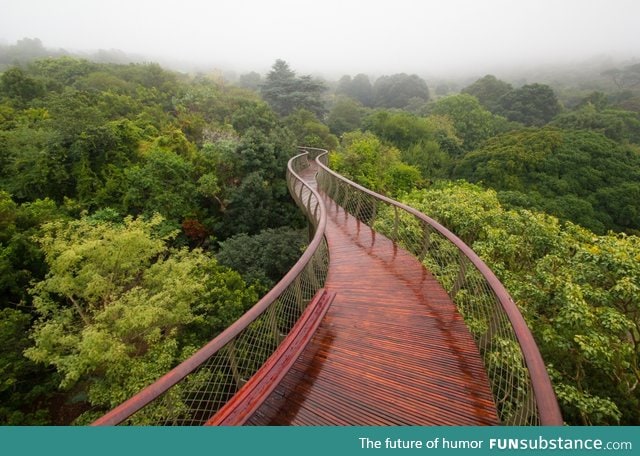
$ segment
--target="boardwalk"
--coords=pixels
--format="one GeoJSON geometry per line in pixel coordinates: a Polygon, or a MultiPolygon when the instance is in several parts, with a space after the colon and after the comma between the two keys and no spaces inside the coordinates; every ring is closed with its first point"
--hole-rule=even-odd
{"type": "MultiPolygon", "coordinates": [[[[247,423],[255,425],[482,425],[499,424],[481,359],[471,336],[444,290],[416,259],[347,214],[330,200],[326,200],[329,216],[326,235],[329,246],[331,263],[325,288],[338,292],[336,298],[309,345],[276,389],[247,423]]],[[[314,183],[313,170],[306,170],[304,179],[314,183]]]]}

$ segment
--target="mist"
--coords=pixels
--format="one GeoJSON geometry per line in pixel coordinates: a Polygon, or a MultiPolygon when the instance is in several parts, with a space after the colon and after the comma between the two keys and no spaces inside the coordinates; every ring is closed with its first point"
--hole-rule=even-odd
{"type": "Polygon", "coordinates": [[[108,2],[88,0],[0,0],[0,43],[12,43],[26,37],[41,39],[46,47],[77,51],[116,49],[157,61],[171,61],[186,68],[197,66],[245,72],[252,71],[265,72],[277,58],[284,59],[298,72],[319,74],[335,78],[343,74],[379,74],[403,72],[435,76],[477,74],[544,64],[553,65],[605,56],[616,59],[640,58],[640,34],[638,27],[640,4],[637,0],[544,0],[528,1],[494,0],[458,0],[438,1],[412,0],[377,1],[239,0],[215,2],[192,0],[173,2],[162,0],[112,0],[108,2]]]}

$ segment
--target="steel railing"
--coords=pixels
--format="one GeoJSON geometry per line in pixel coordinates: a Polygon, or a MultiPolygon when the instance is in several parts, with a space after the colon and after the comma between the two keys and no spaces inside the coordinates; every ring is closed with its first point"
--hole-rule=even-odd
{"type": "Polygon", "coordinates": [[[325,208],[317,192],[304,182],[298,173],[310,165],[307,152],[291,158],[287,168],[287,181],[290,193],[309,220],[312,237],[306,250],[298,261],[282,280],[236,322],[192,356],[152,384],[94,422],[93,425],[114,425],[123,423],[137,425],[202,425],[231,399],[238,390],[256,373],[287,335],[318,290],[324,286],[328,268],[328,250],[324,234],[326,223],[326,213],[325,208]]]}
{"type": "Polygon", "coordinates": [[[562,416],[547,371],[534,339],[520,312],[504,287],[487,265],[462,241],[439,223],[410,207],[371,191],[337,174],[326,166],[328,154],[317,149],[306,149],[318,155],[318,188],[356,218],[412,254],[437,278],[457,307],[474,338],[484,362],[501,422],[506,425],[562,425],[562,416]]]}

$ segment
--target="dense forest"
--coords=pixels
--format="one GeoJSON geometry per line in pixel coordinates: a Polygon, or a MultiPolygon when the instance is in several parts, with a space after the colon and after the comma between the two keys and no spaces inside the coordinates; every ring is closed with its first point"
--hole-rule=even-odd
{"type": "Polygon", "coordinates": [[[230,82],[215,76],[178,74],[154,64],[102,63],[66,55],[42,56],[40,42],[24,41],[0,50],[0,324],[0,422],[6,424],[85,424],[130,396],[188,356],[234,321],[280,278],[298,258],[306,242],[305,223],[287,193],[284,168],[299,144],[330,149],[332,167],[374,190],[396,197],[442,222],[478,252],[507,286],[533,331],[549,369],[567,424],[640,424],[640,173],[640,65],[616,67],[579,86],[507,82],[489,74],[457,90],[440,83],[434,91],[421,76],[398,73],[371,79],[366,74],[346,75],[333,83],[297,73],[279,59],[267,74],[247,73],[230,82]]]}

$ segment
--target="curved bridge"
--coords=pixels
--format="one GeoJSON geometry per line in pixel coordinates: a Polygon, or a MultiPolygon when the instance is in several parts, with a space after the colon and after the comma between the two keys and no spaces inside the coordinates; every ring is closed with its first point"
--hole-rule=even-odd
{"type": "Polygon", "coordinates": [[[562,425],[562,418],[551,384],[534,340],[515,304],[497,278],[469,247],[435,221],[409,207],[372,192],[340,176],[326,166],[327,152],[319,149],[306,148],[289,162],[287,176],[290,193],[309,221],[311,240],[304,254],[287,275],[244,316],[191,357],[145,389],[93,423],[97,425],[133,424],[156,425],[492,425],[562,425]]]}

